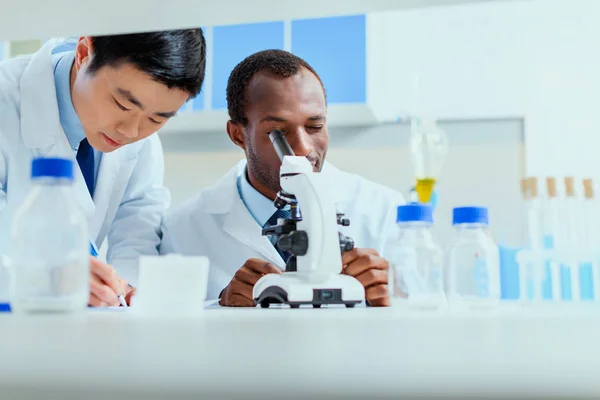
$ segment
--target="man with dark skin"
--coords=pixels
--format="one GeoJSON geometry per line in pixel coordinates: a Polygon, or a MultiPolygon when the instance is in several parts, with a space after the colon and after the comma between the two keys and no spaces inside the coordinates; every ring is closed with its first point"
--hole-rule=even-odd
{"type": "MultiPolygon", "coordinates": [[[[247,228],[256,232],[257,240],[270,241],[265,237],[261,237],[260,228],[274,223],[272,217],[276,210],[272,203],[280,189],[279,176],[280,160],[269,138],[269,133],[274,130],[283,131],[295,155],[307,157],[316,172],[320,172],[331,178],[332,185],[344,185],[336,192],[350,192],[338,206],[352,222],[348,232],[357,245],[353,250],[342,253],[343,273],[355,277],[364,285],[366,301],[372,306],[389,306],[388,282],[389,264],[377,251],[393,234],[395,218],[392,210],[403,201],[400,194],[357,176],[340,171],[325,162],[329,141],[325,90],[317,73],[303,60],[287,52],[279,50],[269,50],[251,55],[234,69],[229,79],[227,97],[230,119],[227,124],[227,132],[232,142],[244,151],[247,161],[233,182],[228,182],[227,186],[237,185],[237,192],[230,190],[226,193],[242,198],[240,204],[253,218],[255,226],[247,228]]],[[[221,217],[213,213],[203,213],[212,197],[221,190],[218,182],[215,187],[204,190],[199,196],[187,203],[170,211],[163,222],[163,240],[160,253],[207,255],[211,261],[211,269],[218,268],[218,273],[210,273],[209,294],[218,294],[222,306],[246,307],[255,305],[252,293],[254,284],[264,275],[270,273],[281,273],[285,265],[282,259],[244,249],[233,255],[236,249],[230,246],[231,235],[219,236],[224,229],[220,223],[218,228],[214,227],[214,219],[221,217]],[[235,261],[242,265],[237,271],[232,270],[235,261]],[[248,255],[246,259],[239,258],[248,255]]],[[[239,245],[245,246],[243,237],[239,245]]],[[[250,243],[250,249],[257,248],[250,243]]]]}

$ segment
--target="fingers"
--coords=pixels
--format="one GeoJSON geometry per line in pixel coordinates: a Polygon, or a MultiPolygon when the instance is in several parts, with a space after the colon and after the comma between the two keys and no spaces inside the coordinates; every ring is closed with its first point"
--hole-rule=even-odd
{"type": "MultiPolygon", "coordinates": [[[[250,284],[240,280],[236,277],[240,275],[238,271],[225,290],[224,294],[219,301],[220,306],[243,307],[251,307],[255,306],[253,298],[253,288],[254,284],[250,284]]],[[[260,278],[260,275],[248,272],[243,272],[242,275],[247,274],[248,279],[253,279],[254,274],[255,275],[260,278]]]]}
{"type": "Polygon", "coordinates": [[[101,300],[96,296],[94,294],[90,294],[88,305],[94,307],[107,307],[108,305],[107,303],[101,300]]]}
{"type": "Polygon", "coordinates": [[[264,275],[270,273],[281,273],[282,271],[272,263],[262,260],[254,258],[247,260],[242,269],[246,268],[256,273],[264,275]]]}
{"type": "Polygon", "coordinates": [[[356,277],[371,269],[386,270],[386,275],[388,268],[388,262],[384,258],[380,257],[375,253],[369,252],[365,252],[360,254],[356,257],[352,261],[345,265],[343,272],[345,274],[356,277]]]}
{"type": "Polygon", "coordinates": [[[376,285],[388,285],[388,271],[379,269],[370,269],[355,277],[365,288],[369,288],[376,285]]]}
{"type": "Polygon", "coordinates": [[[356,248],[351,251],[343,253],[342,258],[344,268],[342,273],[355,277],[365,288],[365,297],[371,306],[389,306],[390,302],[388,290],[388,281],[389,265],[387,260],[383,258],[373,249],[366,249],[356,248]]]}
{"type": "Polygon", "coordinates": [[[390,306],[390,301],[388,291],[388,284],[381,284],[373,286],[366,288],[366,298],[370,305],[378,307],[385,306],[390,306]]]}
{"type": "Polygon", "coordinates": [[[353,262],[357,259],[362,256],[368,255],[379,256],[378,252],[376,250],[367,248],[354,248],[350,251],[344,252],[342,254],[342,265],[346,266],[347,265],[353,262]]]}
{"type": "Polygon", "coordinates": [[[238,294],[233,294],[227,298],[227,303],[225,304],[221,304],[222,306],[237,307],[253,307],[255,306],[254,301],[251,300],[245,297],[238,294]]]}
{"type": "Polygon", "coordinates": [[[115,293],[121,293],[124,289],[120,281],[114,268],[109,265],[102,262],[95,257],[91,257],[90,267],[92,275],[92,277],[95,275],[105,284],[109,286],[115,293]]]}
{"type": "Polygon", "coordinates": [[[235,277],[230,283],[228,290],[231,295],[239,295],[253,302],[253,285],[238,281],[235,277]]]}
{"type": "Polygon", "coordinates": [[[113,289],[102,282],[96,276],[92,275],[90,279],[90,300],[93,296],[105,305],[103,306],[115,306],[120,304],[118,299],[117,294],[113,289]]]}
{"type": "Polygon", "coordinates": [[[235,274],[234,279],[252,286],[254,286],[259,279],[264,275],[262,274],[258,273],[245,267],[241,267],[235,274]]]}
{"type": "Polygon", "coordinates": [[[134,297],[136,293],[136,289],[128,285],[126,285],[124,295],[125,295],[125,299],[127,304],[130,305],[133,297],[134,297]]]}
{"type": "Polygon", "coordinates": [[[283,272],[273,264],[263,260],[254,258],[246,261],[242,267],[238,270],[225,290],[220,300],[219,304],[222,306],[245,307],[252,307],[256,305],[253,298],[253,287],[260,278],[266,274],[283,272]]]}
{"type": "Polygon", "coordinates": [[[238,281],[234,279],[230,283],[226,289],[222,297],[219,302],[220,306],[241,307],[251,307],[255,306],[254,300],[252,298],[252,290],[253,286],[238,281]]]}

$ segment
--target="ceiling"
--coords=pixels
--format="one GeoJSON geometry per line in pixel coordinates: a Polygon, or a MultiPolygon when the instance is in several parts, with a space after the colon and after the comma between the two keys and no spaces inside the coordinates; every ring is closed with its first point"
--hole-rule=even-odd
{"type": "Polygon", "coordinates": [[[356,14],[383,11],[497,1],[527,1],[525,0],[301,0],[189,0],[51,0],[8,0],[0,7],[0,40],[44,39],[51,37],[112,34],[204,26],[222,25],[277,20],[356,14]]]}

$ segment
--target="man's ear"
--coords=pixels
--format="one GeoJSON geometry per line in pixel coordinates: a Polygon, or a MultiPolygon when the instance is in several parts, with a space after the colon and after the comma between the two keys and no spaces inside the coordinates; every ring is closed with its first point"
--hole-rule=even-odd
{"type": "Polygon", "coordinates": [[[231,141],[237,146],[246,151],[246,136],[244,130],[245,130],[242,124],[229,120],[227,123],[227,132],[229,136],[231,141]]]}
{"type": "Polygon", "coordinates": [[[75,66],[78,71],[83,64],[90,62],[93,52],[92,38],[88,36],[80,37],[77,43],[75,51],[75,66]]]}

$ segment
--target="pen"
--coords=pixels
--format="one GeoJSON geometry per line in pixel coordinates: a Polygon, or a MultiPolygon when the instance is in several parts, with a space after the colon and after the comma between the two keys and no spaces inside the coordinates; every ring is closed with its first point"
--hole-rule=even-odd
{"type": "Polygon", "coordinates": [[[128,306],[123,294],[119,294],[118,296],[119,302],[120,300],[120,305],[123,307],[128,307],[128,306]]]}
{"type": "Polygon", "coordinates": [[[98,255],[99,255],[97,250],[96,247],[93,242],[90,241],[90,254],[94,257],[98,257],[98,255]]]}
{"type": "MultiPolygon", "coordinates": [[[[90,252],[93,257],[98,257],[98,252],[93,242],[90,241],[90,252]]],[[[121,306],[124,307],[128,307],[127,303],[123,294],[122,293],[118,295],[118,298],[121,306]]]]}

